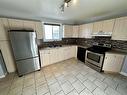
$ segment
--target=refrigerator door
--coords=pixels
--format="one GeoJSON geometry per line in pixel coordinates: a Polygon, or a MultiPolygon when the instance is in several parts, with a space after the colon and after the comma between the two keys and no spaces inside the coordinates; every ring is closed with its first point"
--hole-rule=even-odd
{"type": "Polygon", "coordinates": [[[16,63],[18,71],[19,76],[32,72],[40,69],[39,57],[35,57],[35,58],[28,59],[19,61],[16,61],[16,63]]]}
{"type": "Polygon", "coordinates": [[[6,77],[4,76],[7,74],[7,70],[5,64],[2,54],[1,50],[0,53],[0,78],[6,77]]]}
{"type": "Polygon", "coordinates": [[[13,50],[16,61],[19,60],[30,58],[38,56],[38,49],[36,43],[36,36],[35,32],[30,31],[32,32],[18,31],[12,31],[10,32],[9,33],[10,38],[11,42],[11,43],[13,50]]]}

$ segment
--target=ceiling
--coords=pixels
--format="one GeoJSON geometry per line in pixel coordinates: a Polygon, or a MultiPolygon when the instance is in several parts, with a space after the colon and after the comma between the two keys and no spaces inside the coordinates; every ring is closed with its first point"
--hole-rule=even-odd
{"type": "Polygon", "coordinates": [[[70,24],[86,23],[87,22],[95,21],[97,20],[110,18],[125,15],[127,15],[127,0],[72,0],[68,7],[66,8],[63,14],[59,8],[61,4],[62,4],[64,0],[0,0],[0,16],[11,17],[15,18],[30,19],[40,20],[49,22],[60,22],[70,24]]]}

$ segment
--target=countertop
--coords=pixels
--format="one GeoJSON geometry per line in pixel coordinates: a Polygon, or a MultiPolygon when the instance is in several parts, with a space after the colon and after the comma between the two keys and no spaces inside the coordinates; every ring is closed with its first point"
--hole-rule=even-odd
{"type": "Polygon", "coordinates": [[[106,52],[109,53],[118,54],[127,55],[127,50],[114,49],[111,50],[106,52]]]}
{"type": "MultiPolygon", "coordinates": [[[[88,48],[90,47],[78,45],[62,45],[62,47],[42,47],[38,49],[41,50],[45,50],[56,49],[64,47],[73,46],[75,46],[87,49],[88,48]]],[[[112,49],[112,50],[106,52],[106,53],[110,53],[117,54],[127,55],[127,50],[116,49],[112,49]]]]}
{"type": "Polygon", "coordinates": [[[45,50],[56,49],[65,47],[74,46],[78,46],[76,45],[62,45],[62,47],[43,47],[38,49],[41,50],[45,50]]]}

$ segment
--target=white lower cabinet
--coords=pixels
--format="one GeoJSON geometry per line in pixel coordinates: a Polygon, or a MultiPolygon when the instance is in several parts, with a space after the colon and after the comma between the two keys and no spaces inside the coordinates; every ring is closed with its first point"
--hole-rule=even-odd
{"type": "Polygon", "coordinates": [[[50,50],[40,50],[40,55],[41,63],[41,67],[49,65],[51,63],[50,60],[50,50]]]}
{"type": "Polygon", "coordinates": [[[40,50],[40,54],[41,64],[42,67],[45,66],[55,63],[65,60],[75,57],[77,57],[77,46],[68,46],[66,47],[53,48],[49,49],[40,50]]]}
{"type": "Polygon", "coordinates": [[[104,72],[105,71],[112,72],[116,72],[116,73],[120,72],[124,59],[125,55],[120,54],[106,53],[104,62],[103,67],[104,72]]]}

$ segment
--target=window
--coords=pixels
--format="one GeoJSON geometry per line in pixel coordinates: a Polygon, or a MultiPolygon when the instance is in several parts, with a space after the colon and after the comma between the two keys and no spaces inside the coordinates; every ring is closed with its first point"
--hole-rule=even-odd
{"type": "Polygon", "coordinates": [[[61,29],[62,31],[61,26],[62,25],[56,24],[50,24],[44,23],[45,37],[45,39],[43,40],[48,41],[61,40],[62,36],[61,37],[62,32],[61,29]]]}

